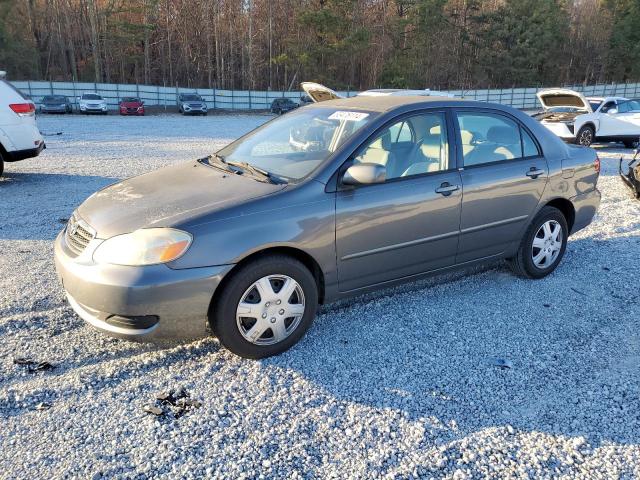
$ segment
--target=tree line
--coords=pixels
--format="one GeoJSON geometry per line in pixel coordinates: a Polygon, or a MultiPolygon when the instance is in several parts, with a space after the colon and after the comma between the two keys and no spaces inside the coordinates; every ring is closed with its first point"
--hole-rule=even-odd
{"type": "Polygon", "coordinates": [[[459,89],[636,81],[640,79],[640,0],[0,0],[0,69],[7,70],[10,79],[151,84],[173,86],[236,89],[296,89],[300,81],[319,81],[338,89],[357,90],[376,87],[459,89]]]}

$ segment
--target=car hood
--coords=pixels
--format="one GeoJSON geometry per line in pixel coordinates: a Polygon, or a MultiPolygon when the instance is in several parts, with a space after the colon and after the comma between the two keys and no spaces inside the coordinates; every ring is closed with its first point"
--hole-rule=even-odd
{"type": "Polygon", "coordinates": [[[540,91],[536,94],[543,107],[547,109],[554,107],[568,107],[579,108],[586,111],[582,113],[592,113],[592,109],[590,104],[586,98],[581,93],[567,89],[546,89],[540,91]]]}
{"type": "Polygon", "coordinates": [[[83,100],[81,99],[79,103],[89,105],[99,105],[107,102],[104,101],[106,100],[83,100]]]}
{"type": "Polygon", "coordinates": [[[321,84],[316,83],[312,82],[303,82],[299,85],[314,102],[319,102],[341,98],[343,98],[342,96],[333,90],[321,84]]]}
{"type": "Polygon", "coordinates": [[[142,106],[142,103],[140,102],[120,102],[120,106],[122,107],[131,108],[137,108],[142,106]]]}
{"type": "Polygon", "coordinates": [[[253,178],[229,173],[200,163],[195,161],[164,168],[116,183],[97,192],[87,199],[77,210],[79,216],[96,230],[98,238],[106,239],[119,234],[128,233],[140,228],[165,227],[174,226],[185,221],[260,197],[271,194],[283,189],[285,185],[260,182],[253,178]]]}

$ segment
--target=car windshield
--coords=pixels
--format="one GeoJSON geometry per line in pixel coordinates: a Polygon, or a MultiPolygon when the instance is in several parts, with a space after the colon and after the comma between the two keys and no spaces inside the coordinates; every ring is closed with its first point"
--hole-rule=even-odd
{"type": "Polygon", "coordinates": [[[94,94],[84,94],[82,97],[83,100],[102,100],[102,98],[100,95],[94,94]]]}
{"type": "Polygon", "coordinates": [[[65,97],[61,96],[45,96],[43,100],[44,103],[49,103],[54,104],[61,103],[65,103],[65,97]]]}
{"type": "Polygon", "coordinates": [[[576,107],[566,106],[557,106],[559,107],[554,107],[548,108],[548,110],[546,111],[557,113],[569,113],[584,112],[585,110],[586,109],[576,107]]]}
{"type": "Polygon", "coordinates": [[[377,113],[322,107],[307,107],[287,114],[273,120],[219,151],[217,155],[229,163],[246,163],[286,179],[297,180],[308,175],[334,152],[352,135],[375,118],[377,113]]]}
{"type": "Polygon", "coordinates": [[[595,112],[599,107],[602,103],[601,101],[589,101],[589,103],[591,107],[591,109],[595,112]]]}
{"type": "Polygon", "coordinates": [[[122,97],[122,102],[126,102],[131,103],[136,102],[140,102],[140,100],[138,98],[134,97],[124,97],[123,99],[122,97]]]}
{"type": "Polygon", "coordinates": [[[200,101],[202,100],[200,96],[198,95],[193,94],[189,95],[182,95],[182,100],[185,101],[200,101]]]}
{"type": "Polygon", "coordinates": [[[640,100],[628,100],[630,101],[623,102],[618,105],[618,113],[640,112],[640,100]]]}

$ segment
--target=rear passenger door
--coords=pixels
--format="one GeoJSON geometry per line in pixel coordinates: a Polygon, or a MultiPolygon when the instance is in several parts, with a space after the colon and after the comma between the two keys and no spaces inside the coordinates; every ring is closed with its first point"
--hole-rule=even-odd
{"type": "Polygon", "coordinates": [[[548,168],[539,146],[530,132],[514,118],[495,110],[457,109],[454,116],[462,165],[460,170],[464,193],[462,202],[460,239],[456,263],[461,263],[502,254],[514,242],[519,241],[524,227],[542,196],[548,177],[548,168]]]}

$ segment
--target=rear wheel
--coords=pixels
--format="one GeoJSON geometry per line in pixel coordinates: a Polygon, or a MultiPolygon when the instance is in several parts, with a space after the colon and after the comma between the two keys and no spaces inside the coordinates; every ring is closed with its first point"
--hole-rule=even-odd
{"type": "Polygon", "coordinates": [[[576,138],[576,143],[583,146],[589,146],[593,143],[595,136],[595,132],[592,126],[586,125],[580,129],[576,138]]]}
{"type": "Polygon", "coordinates": [[[285,351],[299,341],[311,324],[315,316],[318,299],[317,286],[313,275],[302,263],[291,257],[280,255],[271,255],[256,260],[243,266],[229,278],[213,305],[209,320],[211,327],[223,346],[235,354],[242,357],[255,359],[268,357],[285,351]]]}
{"type": "Polygon", "coordinates": [[[631,149],[635,148],[638,144],[638,141],[636,140],[624,140],[623,143],[625,147],[626,148],[631,149]]]}
{"type": "Polygon", "coordinates": [[[528,228],[522,240],[517,253],[514,257],[508,260],[509,265],[516,274],[523,277],[537,279],[545,277],[554,271],[563,257],[566,249],[568,234],[568,226],[564,216],[557,208],[546,206],[538,213],[528,228]]]}

